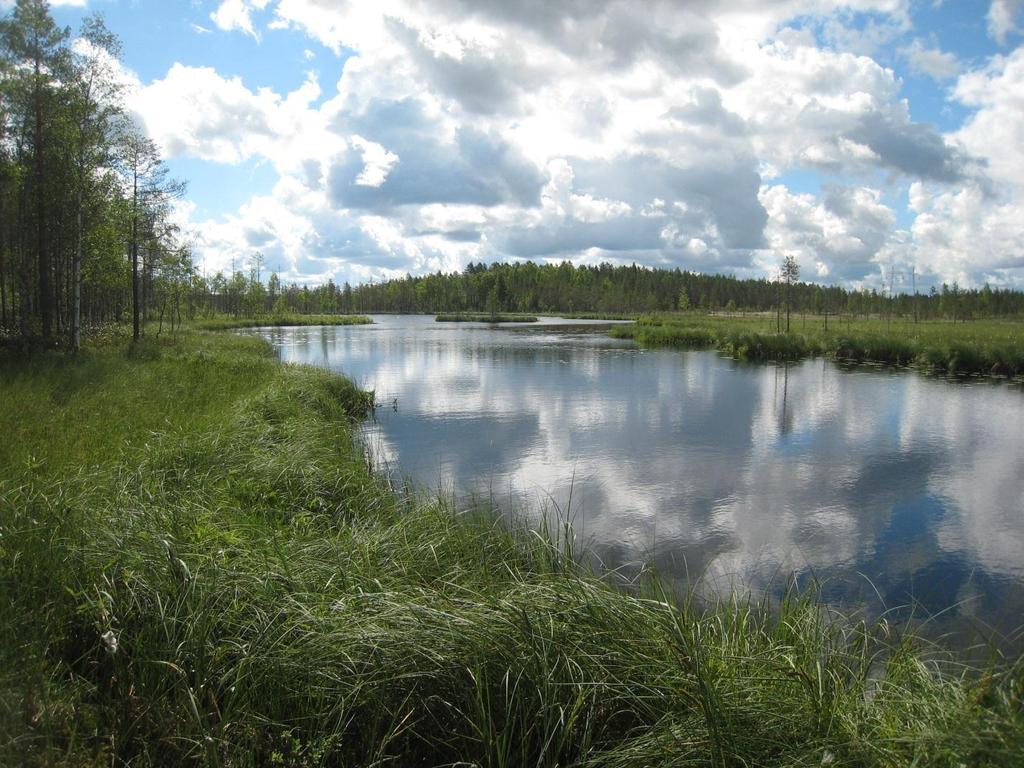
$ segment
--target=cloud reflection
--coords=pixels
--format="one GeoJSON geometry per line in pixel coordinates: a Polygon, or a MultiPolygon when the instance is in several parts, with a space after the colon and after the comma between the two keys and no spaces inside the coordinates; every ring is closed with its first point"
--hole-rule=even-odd
{"type": "Polygon", "coordinates": [[[1024,412],[1021,392],[1000,384],[967,385],[888,370],[843,370],[820,359],[787,366],[745,365],[710,353],[640,350],[597,333],[561,332],[549,326],[510,330],[434,323],[431,317],[384,317],[371,327],[274,329],[263,331],[287,361],[320,364],[348,374],[398,410],[382,409],[366,431],[379,461],[424,486],[493,496],[498,503],[535,511],[545,505],[571,511],[578,533],[608,567],[653,559],[663,573],[704,576],[706,584],[760,588],[792,572],[850,582],[867,575],[889,601],[921,597],[939,610],[970,590],[1021,597],[1024,568],[1024,412]]]}

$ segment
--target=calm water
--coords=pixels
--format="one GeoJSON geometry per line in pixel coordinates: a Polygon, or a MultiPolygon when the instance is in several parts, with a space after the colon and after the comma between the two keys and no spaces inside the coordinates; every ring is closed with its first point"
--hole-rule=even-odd
{"type": "MultiPolygon", "coordinates": [[[[823,581],[826,597],[840,605],[890,609],[893,618],[943,613],[931,622],[933,632],[954,631],[957,643],[1024,625],[1024,392],[1006,383],[944,381],[904,371],[841,368],[820,359],[788,366],[742,364],[705,351],[643,350],[575,322],[543,318],[540,324],[517,327],[437,323],[430,316],[376,316],[374,326],[261,329],[284,360],[316,364],[345,373],[374,392],[381,407],[365,427],[367,442],[391,470],[426,487],[489,495],[505,508],[569,510],[578,534],[604,565],[629,572],[643,561],[681,579],[700,577],[703,590],[776,587],[791,574],[823,581]]],[[[1004,637],[996,641],[1005,648],[1021,644],[1004,637]]]]}

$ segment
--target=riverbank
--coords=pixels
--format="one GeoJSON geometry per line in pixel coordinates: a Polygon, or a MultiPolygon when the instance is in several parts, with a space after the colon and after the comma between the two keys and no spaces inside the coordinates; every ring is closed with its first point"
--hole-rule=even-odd
{"type": "Polygon", "coordinates": [[[449,313],[447,314],[437,314],[435,318],[436,322],[474,322],[497,323],[533,323],[538,322],[538,318],[535,316],[502,313],[498,314],[480,313],[449,313]]]}
{"type": "Polygon", "coordinates": [[[372,324],[372,319],[363,315],[337,314],[288,314],[245,317],[222,316],[194,319],[190,324],[193,329],[210,331],[258,327],[320,326],[372,324]]]}
{"type": "Polygon", "coordinates": [[[830,619],[813,597],[792,596],[776,611],[737,602],[703,610],[688,602],[670,607],[653,582],[631,595],[614,589],[577,566],[554,525],[541,536],[478,511],[396,495],[369,471],[351,432],[370,402],[351,382],[320,370],[279,364],[262,341],[231,334],[190,333],[133,346],[115,341],[72,360],[56,355],[2,361],[0,429],[10,437],[0,447],[0,764],[279,764],[680,765],[1015,765],[1024,748],[1023,677],[1019,663],[972,672],[880,627],[830,619]]]}
{"type": "Polygon", "coordinates": [[[930,372],[949,374],[973,374],[991,376],[1024,376],[1024,324],[1006,321],[974,321],[956,324],[944,321],[915,322],[904,318],[894,320],[830,318],[827,330],[823,318],[794,316],[790,322],[791,333],[777,333],[775,315],[716,315],[681,313],[641,316],[635,325],[616,327],[609,332],[616,338],[632,338],[642,345],[698,349],[714,348],[739,359],[791,361],[813,356],[826,356],[837,360],[915,366],[930,372]]]}

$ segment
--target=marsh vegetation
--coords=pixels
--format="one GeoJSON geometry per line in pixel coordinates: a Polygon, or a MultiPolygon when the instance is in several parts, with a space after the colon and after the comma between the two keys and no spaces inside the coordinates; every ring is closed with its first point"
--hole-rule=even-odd
{"type": "Polygon", "coordinates": [[[776,316],[768,314],[749,314],[663,313],[640,316],[635,325],[613,328],[610,333],[617,338],[631,338],[645,345],[696,349],[715,348],[730,356],[750,360],[792,361],[811,356],[826,356],[837,360],[915,366],[927,371],[952,374],[975,374],[1012,377],[1024,374],[1024,327],[1020,322],[991,320],[957,324],[947,321],[914,321],[910,318],[897,319],[833,317],[828,320],[813,316],[795,316],[789,334],[776,331],[776,316]]]}
{"type": "Polygon", "coordinates": [[[535,316],[524,315],[518,314],[496,313],[492,314],[488,313],[450,313],[438,314],[435,319],[438,322],[475,322],[498,323],[535,323],[539,319],[535,316]]]}
{"type": "Polygon", "coordinates": [[[189,323],[190,327],[197,330],[224,330],[244,328],[271,327],[334,326],[373,324],[369,317],[362,315],[322,314],[290,314],[242,316],[219,315],[197,318],[189,323]]]}

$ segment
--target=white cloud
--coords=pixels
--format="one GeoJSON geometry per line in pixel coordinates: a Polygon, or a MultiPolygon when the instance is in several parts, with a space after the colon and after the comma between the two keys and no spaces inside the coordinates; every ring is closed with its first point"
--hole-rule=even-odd
{"type": "Polygon", "coordinates": [[[822,23],[822,36],[834,48],[855,54],[873,57],[893,46],[895,42],[910,30],[912,26],[908,9],[904,4],[898,7],[890,9],[882,16],[869,16],[858,24],[854,24],[849,12],[832,15],[822,23]]]}
{"type": "Polygon", "coordinates": [[[916,38],[910,45],[902,49],[901,53],[907,60],[912,72],[919,75],[925,75],[939,81],[947,80],[956,77],[961,71],[960,62],[954,54],[935,48],[929,48],[916,38]]]}
{"type": "Polygon", "coordinates": [[[144,117],[149,132],[169,156],[185,155],[222,163],[236,163],[258,154],[273,160],[282,159],[296,142],[308,137],[316,125],[315,114],[308,107],[320,94],[319,84],[311,78],[300,88],[283,98],[269,89],[250,90],[239,77],[223,78],[211,67],[191,67],[175,63],[164,78],[143,87],[139,86],[129,98],[129,105],[144,117]]]}
{"type": "Polygon", "coordinates": [[[361,150],[361,154],[364,167],[356,178],[354,183],[361,186],[380,187],[385,181],[391,169],[399,160],[398,155],[388,151],[381,145],[365,139],[355,134],[352,138],[352,143],[361,150]]]}
{"type": "Polygon", "coordinates": [[[916,261],[923,269],[934,273],[943,281],[978,286],[986,281],[999,286],[1011,283],[1024,267],[1024,204],[1018,201],[995,202],[975,185],[952,190],[935,190],[919,182],[911,186],[910,201],[916,216],[912,229],[917,255],[916,261]]]}
{"type": "Polygon", "coordinates": [[[363,2],[335,3],[328,0],[279,0],[275,10],[275,20],[270,24],[272,28],[296,28],[305,31],[309,36],[337,53],[344,47],[366,51],[380,50],[388,46],[388,36],[384,28],[384,15],[399,16],[397,5],[389,0],[372,3],[363,2]]]}
{"type": "Polygon", "coordinates": [[[772,185],[762,189],[761,198],[769,215],[767,230],[769,249],[760,255],[759,260],[765,271],[773,271],[785,256],[794,256],[803,267],[802,278],[827,282],[838,281],[858,285],[879,272],[877,256],[892,233],[895,222],[895,212],[882,202],[880,190],[865,187],[855,188],[833,188],[826,193],[823,201],[810,194],[794,194],[781,185],[772,185]]]}
{"type": "Polygon", "coordinates": [[[954,97],[964,104],[978,110],[954,136],[970,153],[987,161],[986,175],[1024,194],[1024,76],[1024,48],[1019,48],[1008,56],[995,56],[985,68],[965,74],[958,80],[954,89],[954,97]]]}
{"type": "Polygon", "coordinates": [[[1009,37],[1021,33],[1022,29],[1019,19],[1024,3],[1020,0],[992,0],[987,16],[988,31],[991,37],[1001,45],[1006,45],[1009,37]]]}
{"type": "MultiPolygon", "coordinates": [[[[857,283],[872,279],[887,260],[920,261],[922,271],[976,280],[994,270],[995,255],[976,270],[939,245],[942,216],[973,216],[949,242],[987,236],[994,251],[1013,248],[1013,198],[993,196],[1022,179],[1018,55],[1012,55],[957,79],[952,94],[977,112],[962,130],[948,136],[913,120],[898,75],[869,56],[837,49],[840,44],[871,49],[871,42],[912,32],[906,0],[781,0],[777,2],[706,0],[685,7],[662,0],[601,0],[589,5],[407,0],[339,4],[328,0],[226,0],[212,14],[218,26],[258,37],[253,12],[265,11],[273,29],[295,29],[346,57],[335,85],[323,101],[317,76],[289,95],[255,87],[207,68],[175,64],[164,78],[138,89],[132,103],[168,153],[230,164],[256,157],[271,162],[281,178],[274,190],[216,226],[202,225],[225,254],[264,242],[290,264],[291,275],[377,276],[507,257],[629,260],[753,276],[773,267],[780,253],[794,252],[808,265],[806,276],[857,283]],[[835,182],[819,195],[796,195],[783,185],[789,171],[817,171],[835,182]],[[914,182],[919,223],[897,228],[890,201],[914,182]],[[295,231],[278,233],[275,222],[288,220],[295,231]],[[801,29],[784,26],[799,16],[801,29]]],[[[961,65],[954,56],[906,35],[900,59],[914,70],[940,80],[955,77],[961,65]]],[[[1012,267],[1001,273],[1003,281],[1021,280],[1012,267]]]]}
{"type": "Polygon", "coordinates": [[[932,272],[944,281],[972,285],[988,282],[997,285],[1020,285],[1024,267],[1024,154],[1020,151],[1024,143],[1024,49],[1018,49],[1008,56],[995,56],[984,68],[961,75],[954,88],[954,97],[976,111],[951,138],[984,163],[983,175],[953,187],[917,182],[910,186],[909,207],[916,215],[912,228],[914,259],[921,268],[932,272]]]}
{"type": "Polygon", "coordinates": [[[817,48],[797,38],[759,46],[749,43],[744,46],[745,59],[751,63],[752,76],[722,94],[724,104],[747,122],[758,159],[776,168],[808,167],[834,174],[859,174],[882,168],[900,174],[951,181],[961,175],[963,160],[932,128],[911,121],[908,104],[900,98],[900,84],[893,72],[867,57],[817,48]]]}
{"type": "Polygon", "coordinates": [[[271,0],[223,0],[216,10],[210,14],[210,18],[218,28],[224,31],[238,30],[258,40],[260,35],[254,28],[252,18],[253,10],[263,10],[271,0]]]}
{"type": "Polygon", "coordinates": [[[568,216],[581,222],[595,223],[630,214],[632,210],[629,204],[621,201],[595,198],[590,194],[579,195],[572,192],[574,176],[572,168],[566,160],[559,158],[548,164],[548,171],[550,179],[542,191],[542,207],[558,217],[568,216]]]}

